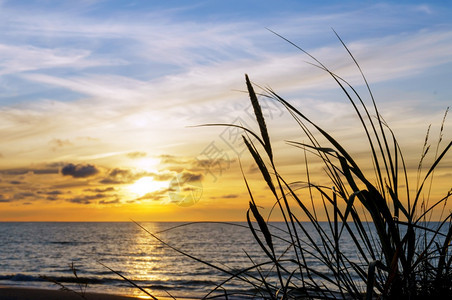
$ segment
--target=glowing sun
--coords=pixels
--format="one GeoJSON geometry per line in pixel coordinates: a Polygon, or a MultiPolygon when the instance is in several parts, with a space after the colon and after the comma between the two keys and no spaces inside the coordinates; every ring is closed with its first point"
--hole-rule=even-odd
{"type": "Polygon", "coordinates": [[[129,191],[140,196],[140,197],[152,192],[159,190],[168,186],[168,182],[158,181],[155,180],[151,177],[146,176],[139,179],[134,183],[128,187],[129,191]]]}

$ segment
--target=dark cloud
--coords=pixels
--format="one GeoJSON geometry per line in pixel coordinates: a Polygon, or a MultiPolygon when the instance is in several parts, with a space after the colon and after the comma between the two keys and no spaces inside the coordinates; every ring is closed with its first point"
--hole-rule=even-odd
{"type": "Polygon", "coordinates": [[[119,199],[117,198],[113,200],[103,200],[99,201],[99,204],[103,204],[105,205],[112,204],[116,204],[120,203],[119,199]]]}
{"type": "Polygon", "coordinates": [[[54,183],[53,188],[65,189],[70,188],[82,187],[86,187],[87,183],[84,181],[70,181],[72,182],[67,182],[59,184],[55,184],[54,183]]]}
{"type": "Polygon", "coordinates": [[[46,168],[42,169],[26,168],[17,168],[15,169],[9,169],[0,171],[1,174],[14,176],[23,175],[30,173],[38,175],[53,174],[58,174],[59,172],[58,168],[46,168]]]}
{"type": "Polygon", "coordinates": [[[99,173],[99,171],[94,165],[88,164],[84,165],[80,164],[75,165],[71,163],[63,167],[61,171],[64,176],[68,175],[73,177],[76,178],[84,178],[92,176],[98,173],[99,173]]]}
{"type": "Polygon", "coordinates": [[[10,186],[2,186],[1,191],[4,193],[10,193],[15,191],[16,187],[14,186],[8,185],[10,186]]]}
{"type": "Polygon", "coordinates": [[[101,180],[100,179],[99,183],[106,184],[122,184],[123,182],[110,178],[105,178],[101,180]]]}
{"type": "Polygon", "coordinates": [[[85,191],[97,191],[98,193],[90,195],[86,195],[74,197],[69,199],[65,200],[72,203],[82,204],[86,204],[85,205],[94,203],[106,205],[109,204],[116,204],[120,203],[120,201],[117,195],[113,194],[103,193],[106,192],[115,191],[115,189],[111,187],[107,187],[109,188],[101,189],[85,189],[85,191]]]}
{"type": "Polygon", "coordinates": [[[198,187],[188,186],[186,186],[182,188],[183,193],[184,192],[188,192],[197,191],[198,189],[198,187]]]}
{"type": "MultiPolygon", "coordinates": [[[[175,176],[173,176],[173,180],[170,181],[170,186],[164,193],[172,192],[170,193],[189,192],[198,191],[202,186],[201,182],[203,178],[203,174],[190,172],[189,171],[185,171],[175,176]]],[[[158,196],[153,194],[152,192],[152,196],[158,196]]],[[[162,198],[164,197],[159,197],[162,198]]]]}
{"type": "Polygon", "coordinates": [[[30,169],[26,168],[22,168],[18,169],[14,169],[2,170],[1,173],[5,175],[14,175],[12,176],[22,175],[26,174],[31,171],[30,169]]]}
{"type": "Polygon", "coordinates": [[[63,192],[59,190],[54,190],[52,191],[46,192],[47,195],[59,195],[63,194],[63,192]]]}
{"type": "Polygon", "coordinates": [[[143,177],[148,176],[153,177],[157,176],[156,174],[147,172],[137,172],[139,173],[134,172],[129,169],[126,169],[116,168],[112,170],[111,170],[105,178],[100,181],[100,183],[105,184],[130,184],[143,177]]]}
{"type": "Polygon", "coordinates": [[[127,158],[128,157],[132,159],[142,158],[147,156],[147,153],[145,152],[140,152],[136,151],[138,152],[132,152],[127,154],[127,158]]]}
{"type": "Polygon", "coordinates": [[[200,173],[196,173],[188,171],[182,171],[184,172],[178,174],[178,175],[174,176],[170,183],[170,187],[174,189],[181,189],[185,188],[185,185],[192,186],[192,185],[196,186],[200,185],[202,180],[204,176],[200,173]]]}
{"type": "Polygon", "coordinates": [[[0,203],[12,202],[11,201],[11,199],[8,199],[6,198],[2,195],[0,195],[0,203]]]}
{"type": "Polygon", "coordinates": [[[183,183],[188,183],[197,181],[201,181],[203,178],[203,174],[198,173],[194,173],[186,171],[182,173],[180,178],[183,183]]]}
{"type": "Polygon", "coordinates": [[[47,195],[46,200],[53,201],[59,200],[58,196],[63,194],[65,193],[59,190],[54,190],[52,191],[42,192],[38,191],[37,193],[39,194],[43,194],[47,195]]]}
{"type": "Polygon", "coordinates": [[[122,184],[131,183],[135,181],[136,180],[136,176],[130,170],[126,169],[115,168],[108,173],[107,177],[101,180],[100,183],[105,184],[122,184]]]}
{"type": "Polygon", "coordinates": [[[175,156],[171,155],[161,155],[159,156],[161,164],[179,164],[184,163],[184,161],[180,159],[175,156]]]}
{"type": "Polygon", "coordinates": [[[114,177],[128,177],[132,175],[132,173],[131,171],[127,169],[123,169],[115,168],[109,174],[109,176],[114,177]]]}
{"type": "Polygon", "coordinates": [[[65,162],[54,162],[52,163],[47,163],[46,166],[50,168],[60,168],[68,164],[65,162]]]}
{"type": "Polygon", "coordinates": [[[227,199],[234,199],[239,197],[239,195],[237,194],[227,194],[225,195],[219,196],[209,197],[212,199],[218,199],[222,200],[227,199]]]}
{"type": "Polygon", "coordinates": [[[90,204],[96,201],[97,200],[102,199],[106,197],[104,194],[100,193],[98,194],[92,195],[88,195],[80,196],[68,199],[66,201],[73,203],[82,204],[90,204]]]}
{"type": "Polygon", "coordinates": [[[13,199],[16,200],[20,200],[31,197],[35,198],[39,198],[32,192],[22,192],[14,194],[13,199]]]}
{"type": "Polygon", "coordinates": [[[166,166],[165,169],[171,172],[179,173],[183,172],[186,168],[185,166],[179,165],[181,166],[173,165],[171,166],[166,166]]]}
{"type": "Polygon", "coordinates": [[[135,200],[151,200],[156,201],[161,200],[167,197],[168,197],[169,190],[170,191],[172,191],[172,189],[164,189],[149,193],[148,193],[135,200]]]}
{"type": "Polygon", "coordinates": [[[222,175],[226,170],[228,170],[235,161],[226,156],[226,159],[225,157],[201,159],[198,157],[193,160],[192,161],[190,166],[191,167],[187,168],[193,172],[198,172],[203,174],[212,176],[215,182],[217,177],[222,175]]]}
{"type": "Polygon", "coordinates": [[[83,191],[90,192],[101,193],[115,191],[115,188],[111,187],[109,187],[102,189],[98,188],[94,189],[86,189],[83,191]]]}
{"type": "MultiPolygon", "coordinates": [[[[160,173],[146,172],[135,172],[129,169],[117,168],[110,170],[106,177],[99,181],[100,183],[105,184],[131,184],[135,182],[139,179],[145,177],[152,177],[156,181],[169,181],[175,177],[174,173],[166,171],[160,173]]],[[[186,172],[180,176],[183,176],[183,180],[199,180],[200,176],[202,177],[202,175],[195,174],[190,174],[186,172]],[[195,177],[191,179],[192,175],[195,175],[195,177]]]]}
{"type": "Polygon", "coordinates": [[[260,173],[260,171],[259,167],[255,164],[251,164],[247,172],[248,173],[260,173]]]}
{"type": "Polygon", "coordinates": [[[79,204],[89,204],[91,203],[91,199],[87,199],[84,197],[74,197],[76,198],[67,199],[68,202],[79,204]]]}
{"type": "Polygon", "coordinates": [[[32,170],[33,174],[39,175],[54,174],[58,174],[59,172],[60,171],[56,168],[54,169],[42,169],[32,170]]]}
{"type": "Polygon", "coordinates": [[[227,194],[229,195],[225,195],[221,196],[221,198],[226,199],[232,199],[237,198],[240,196],[236,194],[227,194]]]}
{"type": "Polygon", "coordinates": [[[23,184],[23,182],[15,180],[11,181],[9,183],[14,185],[18,185],[23,184]]]}
{"type": "Polygon", "coordinates": [[[158,174],[152,174],[153,179],[157,181],[167,181],[172,179],[173,177],[174,179],[174,174],[172,173],[162,173],[158,174]]]}

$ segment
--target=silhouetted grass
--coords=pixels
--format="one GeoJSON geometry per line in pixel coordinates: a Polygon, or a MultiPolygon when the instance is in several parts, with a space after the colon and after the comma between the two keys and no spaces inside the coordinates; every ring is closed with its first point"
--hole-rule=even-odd
{"type": "Polygon", "coordinates": [[[415,183],[410,182],[404,156],[394,133],[381,116],[371,90],[359,65],[339,36],[340,41],[361,74],[368,93],[369,105],[353,86],[333,72],[313,56],[289,41],[313,60],[313,65],[325,71],[338,86],[358,117],[370,151],[370,162],[373,166],[373,174],[367,174],[349,151],[327,131],[270,88],[261,88],[260,96],[279,102],[297,123],[301,133],[301,138],[309,142],[288,141],[306,160],[306,181],[286,182],[276,165],[270,137],[254,86],[246,74],[245,82],[259,128],[259,132],[234,124],[208,124],[202,126],[227,126],[238,127],[244,130],[243,139],[274,199],[273,213],[277,210],[284,221],[284,228],[276,227],[269,222],[271,215],[263,217],[245,175],[243,177],[250,196],[249,208],[246,214],[248,225],[258,246],[263,250],[264,260],[257,262],[246,253],[252,265],[238,272],[204,261],[192,254],[176,249],[142,227],[153,237],[181,254],[196,260],[224,273],[228,277],[204,298],[227,297],[232,295],[223,286],[232,280],[239,280],[254,290],[246,296],[268,299],[443,299],[452,296],[452,256],[450,251],[452,235],[452,213],[444,210],[452,190],[446,191],[441,199],[430,199],[434,172],[452,145],[452,141],[442,141],[447,108],[442,124],[432,163],[423,175],[425,158],[430,152],[429,133],[426,137],[415,183]],[[330,186],[319,185],[312,181],[307,158],[308,153],[312,154],[323,164],[326,176],[331,182],[330,186]],[[437,222],[431,222],[434,210],[441,210],[441,219],[437,222]],[[314,204],[314,199],[319,199],[321,206],[321,212],[314,204]],[[307,196],[302,197],[299,192],[300,187],[307,191],[307,196]],[[416,184],[415,193],[410,193],[412,184],[416,184]],[[321,222],[320,215],[326,216],[327,222],[321,222]],[[319,134],[325,142],[320,142],[319,134]],[[216,294],[222,288],[222,294],[216,294]]]}
{"type": "MultiPolygon", "coordinates": [[[[260,95],[278,102],[284,106],[297,123],[306,142],[288,141],[289,145],[301,149],[300,155],[313,154],[322,162],[332,187],[321,186],[311,181],[307,167],[307,181],[302,182],[308,191],[309,197],[301,197],[295,189],[295,185],[287,182],[279,172],[274,160],[271,142],[256,93],[247,75],[245,76],[248,92],[261,134],[242,128],[256,138],[256,144],[245,133],[243,139],[275,200],[275,207],[285,221],[286,249],[283,253],[277,253],[272,241],[280,232],[274,233],[260,212],[244,175],[251,200],[247,214],[248,223],[257,243],[262,249],[276,273],[277,280],[273,281],[263,276],[254,284],[260,286],[260,295],[269,299],[358,299],[379,297],[385,299],[444,299],[452,295],[452,256],[450,252],[452,233],[451,214],[444,211],[445,205],[452,193],[449,189],[441,199],[430,199],[431,183],[435,170],[452,145],[451,140],[442,148],[443,121],[433,163],[422,176],[422,165],[429,149],[427,137],[418,171],[418,181],[415,192],[411,195],[407,167],[396,137],[379,113],[374,97],[358,63],[338,35],[341,42],[361,74],[368,91],[371,105],[367,105],[353,86],[330,70],[313,56],[296,46],[314,60],[314,65],[328,73],[342,91],[357,115],[364,131],[374,169],[374,174],[366,174],[342,144],[315,122],[271,89],[265,87],[260,95]],[[320,199],[327,222],[325,226],[318,218],[319,212],[312,202],[313,197],[320,199]],[[430,222],[434,209],[442,209],[440,222],[434,223],[430,222]],[[342,245],[345,238],[352,241],[353,249],[345,249],[342,245]],[[317,137],[319,133],[327,142],[322,144],[317,137]],[[350,250],[357,256],[358,260],[351,258],[350,250]],[[302,219],[309,219],[309,230],[307,224],[302,219]],[[319,265],[328,270],[319,271],[319,265]]],[[[262,273],[261,266],[255,265],[256,270],[262,273]]]]}
{"type": "Polygon", "coordinates": [[[77,289],[74,289],[67,286],[60,282],[59,281],[47,276],[41,275],[40,278],[49,282],[53,283],[58,286],[59,286],[61,291],[62,290],[68,292],[74,293],[83,299],[87,299],[86,297],[86,293],[88,285],[88,280],[83,278],[80,278],[77,272],[77,270],[73,262],[69,265],[70,270],[71,270],[74,277],[74,280],[77,286],[77,289]]]}

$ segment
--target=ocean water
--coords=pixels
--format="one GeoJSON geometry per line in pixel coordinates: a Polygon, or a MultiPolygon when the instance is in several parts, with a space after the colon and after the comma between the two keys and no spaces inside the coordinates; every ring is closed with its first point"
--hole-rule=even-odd
{"type": "MultiPolygon", "coordinates": [[[[59,287],[42,276],[48,277],[75,290],[79,288],[70,265],[74,266],[80,279],[87,283],[87,291],[114,293],[132,295],[143,295],[143,293],[106,268],[102,264],[120,273],[157,296],[168,296],[167,292],[177,297],[202,297],[228,276],[221,272],[180,254],[156,240],[134,223],[0,223],[0,285],[8,285],[51,288],[59,287]]],[[[249,229],[238,226],[243,224],[230,225],[214,223],[200,223],[165,231],[183,223],[141,223],[144,227],[175,247],[204,260],[221,266],[228,265],[228,270],[238,269],[250,263],[243,250],[253,257],[258,257],[262,255],[255,243],[249,229]]],[[[227,287],[237,290],[247,289],[236,283],[231,283],[227,287]]]]}
{"type": "MultiPolygon", "coordinates": [[[[82,285],[78,284],[71,265],[75,268],[79,280],[87,284],[87,291],[140,296],[144,294],[110,270],[106,266],[122,274],[157,297],[171,295],[177,298],[189,297],[194,298],[202,298],[230,275],[181,254],[153,238],[151,235],[134,223],[40,223],[0,223],[0,285],[7,285],[48,288],[60,288],[52,280],[77,291],[82,285]]],[[[196,257],[233,273],[258,263],[268,260],[254,239],[246,223],[225,224],[221,223],[198,223],[185,225],[181,223],[141,223],[144,227],[172,246],[196,257]]],[[[283,223],[272,223],[272,232],[279,232],[280,239],[274,239],[276,253],[283,253],[287,247],[286,234],[279,230],[285,227],[283,223]]],[[[236,279],[224,285],[228,292],[253,293],[252,286],[236,279]]],[[[359,262],[355,248],[351,246],[352,240],[345,235],[340,244],[345,254],[354,261],[359,262]]],[[[328,270],[319,263],[316,269],[327,274],[328,270]]],[[[315,260],[307,255],[306,259],[315,265],[315,260]]],[[[258,277],[257,271],[249,274],[258,277]]],[[[328,227],[327,222],[321,226],[328,227]]]]}

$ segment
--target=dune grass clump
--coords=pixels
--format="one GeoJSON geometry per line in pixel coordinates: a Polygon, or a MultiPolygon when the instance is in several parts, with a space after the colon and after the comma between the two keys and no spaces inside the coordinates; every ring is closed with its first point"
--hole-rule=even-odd
{"type": "Polygon", "coordinates": [[[359,65],[342,40],[338,37],[361,74],[368,91],[370,105],[366,103],[353,86],[333,72],[311,55],[294,45],[314,60],[313,65],[328,73],[337,84],[356,113],[366,137],[374,173],[368,175],[343,145],[320,126],[270,88],[263,88],[259,95],[276,101],[283,105],[297,123],[301,133],[300,137],[308,142],[288,141],[305,158],[307,153],[315,155],[323,165],[326,175],[332,183],[328,187],[311,181],[307,167],[307,180],[291,183],[286,181],[276,165],[267,126],[253,85],[246,75],[246,84],[260,132],[243,127],[244,132],[243,139],[261,174],[274,198],[275,208],[284,221],[284,228],[274,228],[262,215],[257,202],[244,176],[250,199],[247,220],[256,241],[265,254],[267,262],[253,265],[258,275],[249,279],[253,286],[258,288],[257,296],[268,299],[445,299],[452,296],[452,258],[451,251],[452,225],[452,213],[444,210],[452,190],[446,191],[441,199],[429,199],[431,183],[436,169],[450,149],[452,141],[443,141],[444,119],[432,164],[422,173],[425,157],[431,153],[427,136],[418,170],[418,181],[413,194],[404,157],[395,135],[380,114],[368,83],[359,65]],[[440,211],[441,219],[436,222],[431,222],[434,210],[440,211]],[[321,200],[322,212],[313,203],[313,198],[321,200]],[[301,185],[308,196],[300,196],[299,189],[301,185]],[[276,249],[275,240],[286,247],[276,249]],[[327,222],[320,222],[319,215],[326,216],[327,222]]]}
{"type": "MultiPolygon", "coordinates": [[[[243,128],[243,139],[274,199],[274,205],[269,215],[265,219],[242,170],[243,177],[250,197],[249,208],[246,214],[248,226],[258,247],[263,251],[264,255],[257,260],[245,253],[252,265],[238,271],[206,261],[169,244],[137,223],[144,230],[161,243],[181,254],[222,272],[228,277],[203,298],[218,298],[299,299],[449,299],[452,294],[452,211],[446,211],[447,203],[452,194],[452,187],[438,199],[430,199],[434,173],[452,146],[452,141],[443,141],[443,134],[448,108],[445,113],[435,150],[430,150],[428,129],[417,171],[416,183],[410,182],[408,169],[400,146],[394,133],[380,114],[370,87],[359,65],[343,41],[337,36],[359,71],[367,88],[370,105],[366,103],[354,87],[304,50],[282,37],[314,60],[313,65],[326,72],[338,86],[358,117],[368,145],[373,171],[369,175],[342,143],[270,88],[261,88],[261,93],[257,94],[249,78],[245,75],[247,89],[259,128],[259,132],[234,124],[207,124],[202,126],[229,126],[243,128]],[[301,132],[301,138],[309,142],[287,141],[288,145],[294,147],[306,161],[306,179],[289,183],[279,171],[275,161],[272,144],[258,96],[274,100],[284,107],[296,122],[301,132]],[[307,154],[313,155],[322,163],[326,178],[332,183],[328,186],[315,183],[311,178],[307,154]],[[229,292],[226,286],[231,280],[238,280],[250,287],[248,292],[229,292]],[[285,221],[277,225],[269,221],[276,212],[285,221]],[[433,152],[433,162],[423,174],[426,157],[433,152]],[[314,204],[315,200],[320,203],[321,210],[314,204]],[[440,217],[432,222],[434,213],[440,217]],[[300,189],[307,191],[303,197],[300,189]],[[320,216],[326,216],[325,222],[320,216]]],[[[228,224],[232,226],[243,226],[239,224],[228,224]]],[[[152,295],[140,288],[153,299],[152,295]]]]}

